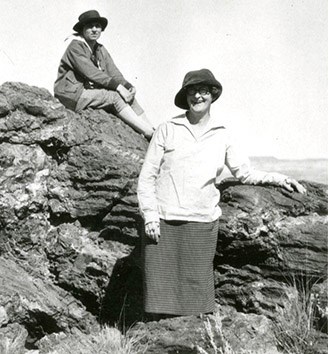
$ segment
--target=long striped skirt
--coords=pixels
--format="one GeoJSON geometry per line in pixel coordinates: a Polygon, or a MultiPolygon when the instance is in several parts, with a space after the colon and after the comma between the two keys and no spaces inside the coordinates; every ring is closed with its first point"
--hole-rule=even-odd
{"type": "Polygon", "coordinates": [[[213,264],[217,241],[218,225],[218,220],[206,223],[200,222],[192,222],[170,221],[161,220],[160,224],[161,236],[157,244],[146,236],[142,236],[143,264],[144,311],[150,313],[180,315],[196,315],[202,313],[213,312],[215,307],[213,264]]]}

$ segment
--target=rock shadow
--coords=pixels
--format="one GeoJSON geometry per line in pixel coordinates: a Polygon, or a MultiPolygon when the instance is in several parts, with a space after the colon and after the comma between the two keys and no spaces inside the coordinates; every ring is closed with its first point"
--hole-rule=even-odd
{"type": "Polygon", "coordinates": [[[146,318],[143,309],[143,293],[142,278],[141,255],[141,246],[139,241],[137,245],[129,256],[117,260],[104,295],[100,308],[100,315],[99,319],[100,323],[118,327],[120,329],[125,331],[138,321],[142,321],[146,318]]]}

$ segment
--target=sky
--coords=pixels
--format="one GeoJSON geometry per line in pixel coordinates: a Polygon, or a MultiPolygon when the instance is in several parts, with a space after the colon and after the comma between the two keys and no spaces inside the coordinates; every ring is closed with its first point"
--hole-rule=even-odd
{"type": "Polygon", "coordinates": [[[328,0],[84,0],[1,0],[0,43],[0,84],[9,81],[19,81],[30,85],[47,88],[52,94],[60,59],[67,45],[63,40],[73,33],[72,28],[82,12],[92,9],[98,10],[110,22],[99,40],[106,47],[126,79],[136,86],[138,100],[155,126],[183,112],[174,105],[174,97],[181,87],[184,75],[189,71],[204,68],[210,69],[223,86],[223,94],[212,106],[211,115],[216,116],[236,135],[249,156],[272,156],[285,159],[328,158],[328,20],[328,0]]]}

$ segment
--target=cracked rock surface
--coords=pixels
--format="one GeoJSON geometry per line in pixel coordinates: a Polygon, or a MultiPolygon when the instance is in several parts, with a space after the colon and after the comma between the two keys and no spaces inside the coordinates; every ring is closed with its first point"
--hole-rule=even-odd
{"type": "MultiPolygon", "coordinates": [[[[327,302],[328,186],[308,181],[302,181],[308,191],[306,195],[287,192],[278,187],[266,186],[245,186],[232,179],[220,183],[222,216],[220,222],[217,249],[214,265],[216,294],[220,318],[214,316],[173,318],[152,323],[142,312],[142,278],[138,235],[142,226],[136,198],[136,182],[148,144],[146,140],[116,117],[103,111],[86,110],[81,115],[67,110],[46,90],[21,83],[8,82],[0,86],[0,345],[15,345],[16,353],[66,353],[68,348],[75,348],[73,352],[90,354],[90,345],[103,324],[126,326],[134,325],[130,333],[138,333],[148,345],[147,353],[213,353],[229,345],[237,353],[248,352],[262,354],[279,353],[281,349],[274,335],[273,326],[285,312],[290,312],[305,286],[312,295],[315,327],[323,344],[327,339],[327,302]]],[[[325,345],[319,344],[316,353],[325,353],[325,345]]]]}

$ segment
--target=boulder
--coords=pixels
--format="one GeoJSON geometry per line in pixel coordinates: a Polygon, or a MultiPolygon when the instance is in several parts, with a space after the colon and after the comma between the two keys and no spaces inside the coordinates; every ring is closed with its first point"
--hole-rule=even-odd
{"type": "MultiPolygon", "coordinates": [[[[146,140],[115,116],[101,110],[87,110],[80,114],[65,109],[47,90],[20,83],[7,82],[0,87],[0,337],[7,346],[17,347],[17,353],[27,350],[49,352],[52,345],[59,354],[75,343],[85,344],[85,348],[99,339],[100,325],[105,323],[122,328],[137,323],[127,335],[142,337],[150,353],[212,353],[230,349],[237,353],[247,350],[252,353],[267,354],[279,352],[284,345],[277,340],[277,328],[288,321],[293,325],[297,323],[297,308],[302,308],[302,314],[309,313],[320,344],[327,339],[327,236],[328,186],[303,180],[308,194],[290,193],[278,187],[243,185],[231,178],[220,183],[222,216],[220,220],[217,249],[214,265],[216,293],[220,316],[168,318],[159,322],[151,322],[142,311],[142,279],[139,237],[143,225],[139,214],[136,193],[137,179],[148,144],[146,140]],[[299,306],[305,298],[307,305],[306,309],[299,306]]],[[[324,344],[316,352],[324,353],[324,344]]]]}
{"type": "MultiPolygon", "coordinates": [[[[103,111],[87,111],[80,115],[67,110],[46,90],[19,83],[5,83],[0,88],[0,260],[5,266],[0,273],[0,283],[6,284],[10,272],[13,277],[6,287],[0,287],[0,319],[2,328],[13,322],[25,325],[28,332],[26,347],[33,348],[41,337],[52,333],[69,332],[71,328],[76,327],[86,332],[98,324],[103,300],[113,268],[118,260],[129,255],[135,242],[131,243],[124,235],[126,222],[122,219],[122,226],[118,220],[112,227],[121,228],[122,232],[109,234],[105,229],[106,223],[102,221],[118,204],[129,209],[130,199],[135,197],[135,182],[148,142],[116,117],[103,111]],[[14,291],[20,282],[24,291],[22,295],[27,307],[23,309],[20,305],[21,298],[14,302],[18,293],[14,291]],[[66,305],[79,308],[80,316],[75,318],[67,313],[66,305]],[[35,312],[29,305],[35,302],[35,312]],[[122,234],[122,239],[116,238],[122,234]]],[[[135,221],[129,221],[129,226],[135,229],[138,221],[137,215],[135,221]]]]}
{"type": "Polygon", "coordinates": [[[288,192],[276,187],[266,186],[244,186],[229,180],[219,185],[222,195],[221,206],[223,214],[220,220],[217,253],[215,261],[216,266],[217,294],[222,303],[228,304],[242,311],[274,316],[274,310],[288,294],[288,288],[296,286],[309,288],[317,282],[322,282],[327,276],[327,227],[327,186],[314,183],[303,182],[307,189],[307,195],[288,192]]]}
{"type": "Polygon", "coordinates": [[[28,336],[28,333],[24,326],[17,323],[9,324],[4,327],[0,326],[0,353],[6,353],[25,354],[26,352],[25,344],[28,336]]]}
{"type": "Polygon", "coordinates": [[[24,262],[15,261],[7,257],[0,257],[0,282],[1,286],[0,295],[1,314],[2,322],[1,327],[8,327],[9,324],[18,324],[25,327],[27,333],[24,345],[28,348],[33,348],[34,342],[47,334],[65,331],[70,332],[72,329],[77,327],[87,333],[94,328],[98,328],[98,324],[94,317],[86,311],[82,304],[68,293],[53,284],[52,279],[45,276],[41,277],[40,274],[33,274],[33,270],[29,265],[24,262]]]}

